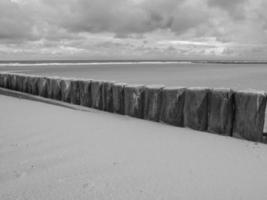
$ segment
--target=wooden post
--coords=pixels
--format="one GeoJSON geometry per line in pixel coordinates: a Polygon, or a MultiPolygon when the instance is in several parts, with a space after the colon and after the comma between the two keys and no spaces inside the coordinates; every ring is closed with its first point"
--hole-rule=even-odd
{"type": "Polygon", "coordinates": [[[184,115],[184,126],[187,127],[197,130],[203,131],[207,130],[208,114],[208,94],[209,90],[205,88],[189,88],[185,90],[185,94],[184,115]]]}
{"type": "Polygon", "coordinates": [[[176,126],[182,127],[183,125],[183,113],[185,97],[185,88],[167,87],[169,88],[164,88],[162,92],[162,107],[161,111],[160,120],[162,122],[176,126]]]}

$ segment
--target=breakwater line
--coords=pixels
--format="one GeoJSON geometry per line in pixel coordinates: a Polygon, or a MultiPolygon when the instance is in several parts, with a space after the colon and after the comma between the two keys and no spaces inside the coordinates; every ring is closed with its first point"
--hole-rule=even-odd
{"type": "Polygon", "coordinates": [[[97,80],[82,80],[69,78],[55,77],[49,77],[16,73],[0,73],[0,87],[51,99],[64,102],[105,111],[168,124],[180,127],[187,127],[192,129],[240,138],[258,142],[266,142],[266,136],[264,132],[265,113],[267,97],[264,91],[237,91],[230,89],[223,88],[219,89],[211,88],[201,88],[165,87],[161,85],[152,85],[148,86],[142,85],[132,85],[121,83],[97,80]]]}

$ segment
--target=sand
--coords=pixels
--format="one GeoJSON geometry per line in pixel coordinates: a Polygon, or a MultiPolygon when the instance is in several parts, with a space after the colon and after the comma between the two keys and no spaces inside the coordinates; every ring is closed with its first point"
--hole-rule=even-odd
{"type": "Polygon", "coordinates": [[[69,199],[114,199],[118,200],[133,199],[182,199],[191,200],[202,199],[209,200],[252,199],[263,200],[267,199],[267,145],[255,143],[243,140],[180,128],[138,119],[103,112],[91,109],[87,112],[75,110],[47,104],[0,95],[0,200],[17,199],[36,199],[40,200],[69,199]]]}

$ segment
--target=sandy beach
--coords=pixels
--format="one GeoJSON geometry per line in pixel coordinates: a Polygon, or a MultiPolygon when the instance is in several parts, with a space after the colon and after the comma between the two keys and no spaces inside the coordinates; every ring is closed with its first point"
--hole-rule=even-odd
{"type": "Polygon", "coordinates": [[[267,11],[267,0],[205,0],[57,0],[0,0],[0,187],[0,200],[267,200],[267,11]]]}
{"type": "Polygon", "coordinates": [[[254,199],[263,200],[267,198],[266,186],[267,182],[267,146],[253,142],[175,127],[89,109],[88,112],[73,110],[57,106],[0,95],[0,158],[0,198],[5,200],[14,199],[100,199],[194,199],[254,199]]]}

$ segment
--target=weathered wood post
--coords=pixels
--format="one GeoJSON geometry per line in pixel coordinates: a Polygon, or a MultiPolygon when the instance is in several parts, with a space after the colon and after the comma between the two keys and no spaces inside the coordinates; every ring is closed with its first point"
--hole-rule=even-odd
{"type": "Polygon", "coordinates": [[[77,80],[71,80],[71,86],[70,84],[71,89],[70,98],[72,104],[80,105],[80,96],[79,81],[77,80]]]}
{"type": "Polygon", "coordinates": [[[31,94],[36,95],[38,95],[39,91],[38,93],[38,86],[39,78],[37,75],[36,77],[32,77],[31,84],[33,85],[31,87],[32,91],[31,89],[31,94]]]}
{"type": "Polygon", "coordinates": [[[14,74],[9,75],[11,76],[10,85],[10,89],[14,90],[18,90],[17,81],[17,76],[18,75],[14,74]]]}
{"type": "Polygon", "coordinates": [[[104,111],[113,112],[113,106],[112,89],[112,85],[115,83],[113,82],[103,82],[102,91],[102,101],[103,109],[104,111]]]}
{"type": "Polygon", "coordinates": [[[61,100],[61,81],[60,79],[55,77],[56,78],[53,78],[51,82],[52,84],[52,99],[59,100],[61,100]]]}
{"type": "Polygon", "coordinates": [[[266,97],[265,92],[257,91],[237,91],[234,93],[235,113],[234,121],[233,136],[235,137],[242,138],[253,141],[262,141],[263,139],[263,132],[265,117],[266,101],[266,97]]]}
{"type": "Polygon", "coordinates": [[[176,126],[182,127],[183,125],[183,113],[185,97],[185,88],[169,87],[168,88],[164,88],[162,92],[162,107],[160,117],[160,121],[169,124],[176,126]]]}
{"type": "Polygon", "coordinates": [[[91,96],[91,80],[82,80],[80,81],[79,82],[80,98],[80,105],[88,107],[91,107],[92,103],[91,96]]]}
{"type": "Polygon", "coordinates": [[[6,88],[8,89],[12,89],[12,75],[10,74],[6,74],[6,88]]]}
{"type": "Polygon", "coordinates": [[[62,101],[70,103],[71,101],[70,97],[71,95],[70,96],[71,90],[71,80],[69,79],[65,79],[65,78],[61,80],[61,86],[60,84],[61,90],[61,99],[62,101]]]}
{"type": "Polygon", "coordinates": [[[144,119],[150,120],[153,121],[159,121],[160,117],[161,108],[162,100],[162,90],[164,86],[160,86],[153,85],[149,86],[146,86],[145,89],[144,94],[145,98],[144,113],[144,119]]]}
{"type": "Polygon", "coordinates": [[[114,83],[112,86],[112,95],[113,101],[112,99],[113,107],[113,112],[115,113],[122,114],[126,113],[124,111],[125,106],[124,99],[124,88],[126,84],[124,83],[114,83]]]}
{"type": "Polygon", "coordinates": [[[47,92],[48,92],[47,90],[48,82],[47,78],[43,77],[40,77],[38,83],[38,94],[39,96],[47,98],[48,96],[47,92]]]}
{"type": "Polygon", "coordinates": [[[233,95],[233,91],[230,89],[212,89],[209,94],[209,98],[208,103],[209,101],[208,112],[208,131],[214,133],[231,136],[232,134],[233,122],[234,112],[233,95]]]}
{"type": "Polygon", "coordinates": [[[207,130],[208,114],[208,94],[209,90],[205,88],[189,88],[185,90],[185,94],[184,115],[184,126],[187,127],[197,130],[203,131],[207,130]]]}
{"type": "Polygon", "coordinates": [[[104,109],[103,108],[102,99],[102,92],[103,82],[101,81],[92,80],[91,85],[91,91],[92,107],[100,110],[104,109]]]}
{"type": "Polygon", "coordinates": [[[17,87],[18,91],[23,92],[23,88],[24,78],[26,78],[22,75],[17,75],[17,87]]]}
{"type": "Polygon", "coordinates": [[[48,98],[52,99],[53,97],[53,82],[52,84],[53,78],[51,77],[47,77],[47,98],[48,98]]]}
{"type": "Polygon", "coordinates": [[[28,88],[29,82],[29,76],[25,75],[23,75],[22,90],[22,92],[27,93],[29,92],[28,88]]]}
{"type": "Polygon", "coordinates": [[[4,87],[4,77],[3,73],[0,73],[0,87],[4,87]]]}
{"type": "Polygon", "coordinates": [[[125,114],[133,117],[140,118],[144,119],[144,86],[142,85],[126,85],[124,90],[125,100],[125,114]]]}

